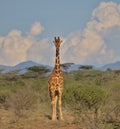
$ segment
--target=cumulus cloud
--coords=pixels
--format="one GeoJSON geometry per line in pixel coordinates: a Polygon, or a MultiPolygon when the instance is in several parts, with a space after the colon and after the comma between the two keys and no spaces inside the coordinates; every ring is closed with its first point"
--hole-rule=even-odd
{"type": "Polygon", "coordinates": [[[35,22],[32,26],[30,32],[31,35],[36,36],[40,34],[41,34],[44,29],[42,25],[41,26],[40,22],[35,22]]]}
{"type": "Polygon", "coordinates": [[[1,64],[10,65],[8,64],[13,65],[19,62],[27,60],[26,59],[26,52],[29,48],[31,44],[31,40],[28,38],[26,38],[22,37],[21,32],[22,31],[16,30],[12,30],[8,35],[4,37],[0,37],[0,39],[2,39],[0,43],[0,62],[1,64]]]}
{"type": "MultiPolygon", "coordinates": [[[[71,62],[83,64],[87,63],[98,64],[102,64],[111,62],[115,60],[117,56],[115,51],[116,50],[111,47],[110,48],[110,44],[114,44],[114,41],[110,43],[107,39],[108,39],[111,38],[108,36],[110,28],[112,33],[116,26],[120,28],[120,4],[117,4],[113,2],[106,2],[108,3],[102,2],[99,7],[98,7],[94,10],[93,11],[91,20],[88,22],[86,28],[83,30],[78,32],[74,32],[67,36],[65,41],[66,41],[63,46],[62,54],[63,58],[62,57],[63,62],[71,62]],[[105,37],[107,38],[106,40],[105,37]]],[[[109,35],[113,37],[115,35],[109,35]]]]}
{"type": "MultiPolygon", "coordinates": [[[[103,29],[109,28],[113,26],[117,26],[119,25],[120,27],[120,4],[119,4],[112,2],[106,2],[108,3],[102,2],[99,7],[94,10],[92,14],[92,21],[88,23],[90,24],[93,23],[91,27],[92,27],[98,31],[101,31],[103,29]]],[[[90,28],[90,25],[89,26],[90,28]]]]}
{"type": "Polygon", "coordinates": [[[44,39],[43,40],[39,40],[37,41],[35,36],[36,36],[41,33],[43,27],[39,24],[41,23],[37,23],[33,24],[30,30],[27,34],[23,36],[20,30],[13,30],[9,32],[7,36],[0,37],[0,64],[9,65],[15,65],[23,61],[30,60],[32,60],[40,62],[44,64],[45,63],[46,63],[47,58],[45,53],[46,51],[49,55],[49,47],[48,40],[44,39]],[[48,48],[48,53],[47,51],[48,48]]]}
{"type": "MultiPolygon", "coordinates": [[[[85,29],[73,32],[71,32],[68,36],[64,38],[64,42],[61,47],[61,63],[67,62],[71,62],[79,64],[103,64],[115,61],[116,60],[120,60],[120,56],[119,58],[120,52],[118,46],[120,39],[120,4],[118,4],[114,2],[102,2],[93,12],[91,18],[91,19],[87,24],[85,29]]],[[[0,64],[9,65],[14,65],[23,61],[30,60],[31,60],[44,64],[49,64],[49,65],[53,64],[54,57],[55,51],[55,47],[49,43],[49,39],[46,38],[39,40],[35,37],[39,35],[40,35],[44,29],[44,28],[39,22],[35,22],[31,27],[29,32],[28,32],[23,36],[21,31],[19,30],[13,30],[8,33],[8,35],[0,37],[0,64]]]]}
{"type": "Polygon", "coordinates": [[[103,37],[107,45],[108,49],[112,48],[112,50],[113,50],[115,55],[114,59],[116,60],[120,60],[120,51],[119,47],[120,43],[120,26],[116,26],[116,27],[109,28],[107,31],[107,35],[105,31],[104,35],[103,33],[103,37]]]}
{"type": "Polygon", "coordinates": [[[51,60],[53,63],[53,51],[56,51],[54,50],[53,50],[53,46],[50,45],[50,43],[48,43],[48,39],[46,38],[47,39],[43,39],[39,41],[37,41],[33,44],[32,44],[27,53],[27,59],[30,60],[36,61],[41,63],[42,64],[47,64],[51,65],[51,60]]]}

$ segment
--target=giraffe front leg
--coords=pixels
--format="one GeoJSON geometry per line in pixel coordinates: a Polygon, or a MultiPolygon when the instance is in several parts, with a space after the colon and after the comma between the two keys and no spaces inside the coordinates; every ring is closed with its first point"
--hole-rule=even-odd
{"type": "Polygon", "coordinates": [[[61,100],[62,94],[63,93],[59,94],[58,102],[59,108],[59,112],[60,120],[63,120],[62,107],[62,101],[61,100]]]}
{"type": "Polygon", "coordinates": [[[55,111],[56,113],[55,108],[55,100],[53,100],[51,101],[52,111],[52,120],[56,120],[56,118],[55,111]]]}
{"type": "Polygon", "coordinates": [[[57,99],[54,92],[52,93],[51,94],[51,100],[52,112],[52,120],[56,120],[56,105],[57,99]]]}

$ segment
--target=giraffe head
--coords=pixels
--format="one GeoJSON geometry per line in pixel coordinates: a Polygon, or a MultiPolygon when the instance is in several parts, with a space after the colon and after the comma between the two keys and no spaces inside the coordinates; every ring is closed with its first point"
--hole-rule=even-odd
{"type": "Polygon", "coordinates": [[[60,45],[62,42],[62,41],[59,36],[58,39],[56,36],[53,41],[53,42],[55,45],[56,49],[59,49],[60,45]]]}

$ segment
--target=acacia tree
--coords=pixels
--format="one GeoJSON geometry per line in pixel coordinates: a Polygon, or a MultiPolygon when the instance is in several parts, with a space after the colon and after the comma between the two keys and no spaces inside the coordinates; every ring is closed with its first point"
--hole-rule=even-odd
{"type": "Polygon", "coordinates": [[[78,68],[81,69],[88,70],[93,69],[93,66],[91,65],[82,65],[78,68]]]}
{"type": "Polygon", "coordinates": [[[38,75],[42,77],[46,75],[46,73],[50,72],[50,69],[45,66],[32,66],[34,67],[30,67],[29,66],[28,71],[38,75]]]}
{"type": "Polygon", "coordinates": [[[60,65],[65,72],[67,73],[69,68],[75,63],[65,63],[60,65]]]}

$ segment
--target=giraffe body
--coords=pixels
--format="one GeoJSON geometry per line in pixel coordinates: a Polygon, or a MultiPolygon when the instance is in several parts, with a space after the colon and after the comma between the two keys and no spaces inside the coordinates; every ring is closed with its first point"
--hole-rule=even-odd
{"type": "Polygon", "coordinates": [[[62,73],[60,69],[60,60],[59,51],[60,45],[62,41],[59,37],[57,38],[55,37],[54,41],[53,41],[55,45],[56,49],[56,55],[55,62],[55,66],[50,76],[49,75],[48,83],[48,87],[50,95],[51,102],[52,108],[52,120],[56,120],[57,119],[56,115],[58,114],[56,114],[57,104],[59,107],[59,115],[61,120],[63,119],[62,112],[62,103],[61,99],[63,90],[63,77],[62,73]]]}

